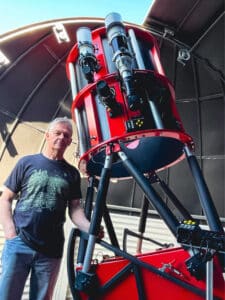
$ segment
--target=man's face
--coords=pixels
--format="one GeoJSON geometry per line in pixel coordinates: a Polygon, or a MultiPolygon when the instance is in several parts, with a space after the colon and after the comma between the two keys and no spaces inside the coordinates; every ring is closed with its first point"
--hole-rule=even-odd
{"type": "Polygon", "coordinates": [[[70,144],[71,144],[72,140],[72,134],[70,129],[66,123],[58,123],[50,130],[46,133],[46,140],[48,144],[48,145],[52,150],[56,150],[63,153],[70,144]]]}

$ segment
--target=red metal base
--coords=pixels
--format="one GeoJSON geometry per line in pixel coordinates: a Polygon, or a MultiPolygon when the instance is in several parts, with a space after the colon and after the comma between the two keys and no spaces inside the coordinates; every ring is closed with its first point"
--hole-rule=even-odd
{"type": "MultiPolygon", "coordinates": [[[[186,267],[185,262],[188,258],[189,254],[181,248],[172,248],[174,249],[161,250],[151,253],[143,254],[137,256],[140,260],[157,268],[170,275],[173,277],[195,289],[192,291],[172,281],[142,267],[140,272],[144,288],[145,299],[154,300],[159,300],[163,299],[170,300],[195,300],[206,299],[203,292],[206,292],[206,285],[205,281],[197,280],[192,276],[190,274],[186,267]],[[195,292],[196,287],[202,294],[202,295],[195,292]]],[[[135,277],[132,271],[130,272],[122,278],[119,283],[115,284],[112,289],[108,290],[104,296],[99,296],[98,300],[118,300],[123,299],[136,300],[140,300],[137,289],[135,277]]],[[[101,287],[109,281],[129,263],[126,259],[118,258],[113,258],[96,265],[96,273],[99,279],[101,287]]],[[[220,267],[214,260],[214,299],[225,300],[225,285],[220,267]]],[[[88,297],[83,293],[81,293],[81,299],[88,299],[88,297]]]]}

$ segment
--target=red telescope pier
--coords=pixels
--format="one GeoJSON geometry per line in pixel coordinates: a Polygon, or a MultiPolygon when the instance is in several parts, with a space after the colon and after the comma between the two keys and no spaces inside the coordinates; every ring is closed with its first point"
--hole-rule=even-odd
{"type": "Polygon", "coordinates": [[[77,42],[69,53],[66,64],[66,70],[71,86],[73,100],[71,112],[77,128],[79,143],[79,169],[88,176],[88,185],[85,204],[85,212],[91,223],[90,229],[88,234],[72,229],[68,249],[68,272],[71,291],[75,300],[88,299],[115,300],[127,297],[133,300],[184,299],[224,299],[224,280],[222,274],[224,266],[225,238],[222,225],[194,153],[193,140],[185,131],[176,106],[174,88],[165,75],[161,64],[156,40],[147,30],[130,24],[124,24],[119,14],[111,13],[105,19],[105,26],[92,31],[87,27],[80,27],[77,32],[77,42]],[[138,253],[133,256],[128,253],[126,247],[119,244],[106,202],[107,194],[111,178],[123,178],[132,177],[145,194],[142,206],[138,234],[125,230],[125,234],[132,234],[138,238],[138,253]],[[210,230],[203,230],[159,176],[161,170],[172,167],[183,159],[187,159],[205,216],[210,230]],[[141,253],[141,242],[144,238],[145,227],[149,203],[153,206],[180,244],[178,248],[169,248],[163,244],[161,251],[141,253]],[[158,182],[161,188],[183,216],[183,220],[179,221],[151,184],[158,182]],[[96,243],[111,251],[114,256],[94,265],[92,259],[96,243]],[[97,239],[103,217],[111,243],[97,239]],[[77,238],[79,238],[78,256],[74,259],[74,251],[77,238]],[[94,203],[94,189],[98,189],[94,203]]]}

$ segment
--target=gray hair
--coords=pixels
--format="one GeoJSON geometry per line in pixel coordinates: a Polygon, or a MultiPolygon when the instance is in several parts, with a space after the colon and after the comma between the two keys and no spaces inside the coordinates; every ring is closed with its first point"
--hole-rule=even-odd
{"type": "Polygon", "coordinates": [[[73,132],[72,124],[70,120],[71,119],[69,119],[66,117],[59,117],[57,118],[56,118],[52,121],[50,122],[48,127],[47,130],[48,131],[49,131],[53,130],[56,124],[62,123],[66,124],[71,131],[71,136],[73,132]]]}

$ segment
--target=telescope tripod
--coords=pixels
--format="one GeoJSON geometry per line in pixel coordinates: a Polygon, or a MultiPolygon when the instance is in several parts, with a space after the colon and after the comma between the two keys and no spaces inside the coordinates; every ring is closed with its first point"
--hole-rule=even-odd
{"type": "MultiPolygon", "coordinates": [[[[89,184],[86,197],[85,210],[86,215],[90,220],[90,227],[88,235],[73,229],[70,239],[68,250],[68,268],[69,280],[71,291],[75,300],[81,299],[80,292],[84,292],[91,297],[87,299],[98,299],[100,291],[103,294],[118,282],[120,278],[131,272],[132,268],[135,277],[138,293],[138,299],[143,300],[147,299],[145,293],[144,285],[140,273],[140,268],[146,268],[152,272],[164,277],[198,296],[205,297],[206,293],[197,287],[190,284],[161,271],[150,264],[141,261],[120,248],[106,204],[106,199],[111,176],[111,169],[113,161],[117,160],[121,160],[128,173],[133,177],[144,193],[144,197],[139,226],[139,244],[136,251],[141,252],[141,243],[145,229],[147,214],[149,203],[151,203],[164,221],[174,236],[177,237],[179,226],[180,228],[180,222],[152,186],[150,181],[157,181],[170,199],[183,216],[185,220],[194,220],[165,183],[153,172],[147,175],[143,175],[125,153],[121,149],[119,144],[115,144],[106,146],[104,167],[102,169],[100,178],[98,182],[97,193],[92,215],[93,193],[97,181],[94,176],[89,178],[89,184]],[[92,259],[96,243],[100,243],[104,247],[108,248],[117,256],[125,258],[130,262],[118,275],[113,278],[111,283],[102,288],[99,285],[97,276],[93,270],[92,259]],[[98,235],[103,217],[105,222],[111,245],[98,239],[98,235]],[[77,260],[78,269],[75,278],[73,258],[75,242],[75,237],[80,235],[80,241],[77,260]]],[[[221,234],[223,240],[223,228],[201,172],[196,159],[186,146],[183,147],[191,170],[204,212],[207,218],[210,229],[221,234]]],[[[200,274],[191,270],[195,276],[200,274]]],[[[213,260],[212,256],[207,260],[213,260]]],[[[181,239],[181,243],[183,242],[182,237],[178,237],[181,239]]],[[[169,246],[164,244],[163,247],[169,246]]],[[[211,287],[210,291],[213,292],[211,287]]]]}

